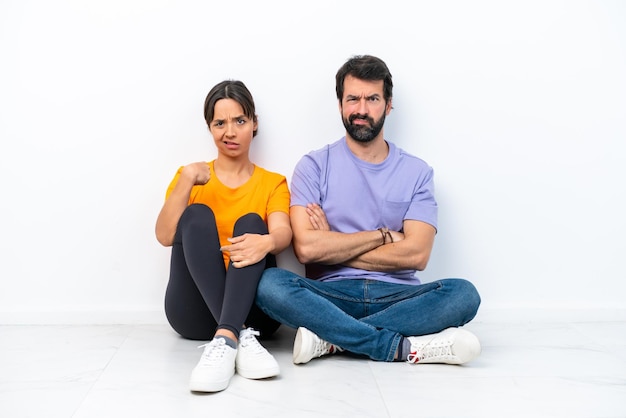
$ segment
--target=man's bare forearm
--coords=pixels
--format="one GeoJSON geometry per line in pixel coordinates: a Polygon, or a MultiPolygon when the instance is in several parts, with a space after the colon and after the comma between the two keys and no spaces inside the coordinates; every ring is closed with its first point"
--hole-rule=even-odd
{"type": "Polygon", "coordinates": [[[422,270],[425,268],[424,257],[413,249],[408,247],[405,243],[400,242],[398,243],[389,243],[361,254],[349,260],[342,262],[345,266],[371,271],[394,271],[411,269],[414,270],[422,270]]]}
{"type": "Polygon", "coordinates": [[[332,231],[314,230],[308,230],[301,236],[294,235],[294,249],[299,261],[304,264],[312,263],[329,264],[341,264],[349,260],[354,259],[360,255],[379,247],[383,242],[379,231],[367,231],[352,233],[341,233],[332,231]]]}

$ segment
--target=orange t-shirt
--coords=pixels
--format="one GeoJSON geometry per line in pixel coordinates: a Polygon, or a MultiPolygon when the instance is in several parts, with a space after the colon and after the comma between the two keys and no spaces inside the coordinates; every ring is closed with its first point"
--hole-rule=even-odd
{"type": "MultiPolygon", "coordinates": [[[[256,213],[267,223],[268,214],[279,211],[289,214],[290,194],[285,177],[277,173],[273,173],[255,165],[253,173],[249,180],[244,184],[236,188],[230,188],[221,183],[215,174],[214,167],[214,160],[208,163],[212,177],[207,184],[193,186],[188,204],[199,203],[209,206],[214,212],[221,246],[229,245],[227,238],[232,237],[235,222],[242,216],[248,213],[256,213]]],[[[166,200],[176,185],[183,167],[179,167],[166,192],[166,200]]],[[[223,252],[225,266],[228,267],[229,259],[228,253],[223,252]]]]}

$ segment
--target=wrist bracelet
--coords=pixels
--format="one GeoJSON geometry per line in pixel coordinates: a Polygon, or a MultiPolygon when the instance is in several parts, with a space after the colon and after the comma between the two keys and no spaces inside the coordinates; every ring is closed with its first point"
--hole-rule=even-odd
{"type": "Polygon", "coordinates": [[[381,227],[383,228],[378,228],[378,229],[381,233],[383,240],[382,246],[383,245],[387,243],[387,236],[388,238],[390,243],[393,243],[394,241],[392,236],[391,233],[387,227],[381,227]]]}
{"type": "Polygon", "coordinates": [[[383,241],[382,245],[384,245],[386,242],[386,228],[378,228],[378,231],[380,231],[383,241]]]}

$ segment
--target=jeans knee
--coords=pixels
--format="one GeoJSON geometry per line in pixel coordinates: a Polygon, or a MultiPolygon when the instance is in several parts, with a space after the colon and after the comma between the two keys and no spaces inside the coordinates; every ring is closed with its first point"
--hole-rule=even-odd
{"type": "Polygon", "coordinates": [[[459,280],[458,284],[460,289],[460,293],[463,298],[463,302],[466,308],[466,311],[471,318],[475,316],[481,303],[481,298],[479,293],[475,286],[470,281],[463,279],[457,279],[459,280]]]}
{"type": "Polygon", "coordinates": [[[257,302],[261,302],[270,296],[276,293],[275,290],[276,280],[280,273],[281,269],[276,267],[270,267],[272,268],[265,269],[262,275],[257,287],[256,298],[257,302]]]}
{"type": "Polygon", "coordinates": [[[480,306],[481,302],[481,298],[479,293],[475,286],[470,282],[466,281],[468,287],[468,291],[467,292],[469,297],[471,298],[476,309],[480,306]]]}

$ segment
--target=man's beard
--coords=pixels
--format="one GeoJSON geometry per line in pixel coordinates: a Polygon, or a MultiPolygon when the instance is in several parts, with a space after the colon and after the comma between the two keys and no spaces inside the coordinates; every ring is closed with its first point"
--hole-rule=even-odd
{"type": "Polygon", "coordinates": [[[377,123],[371,117],[355,114],[351,115],[348,119],[343,119],[343,123],[346,130],[351,137],[357,141],[364,143],[372,141],[381,131],[383,127],[385,119],[385,114],[383,114],[377,123]],[[370,126],[362,125],[353,125],[352,122],[356,119],[368,120],[370,126]]]}

